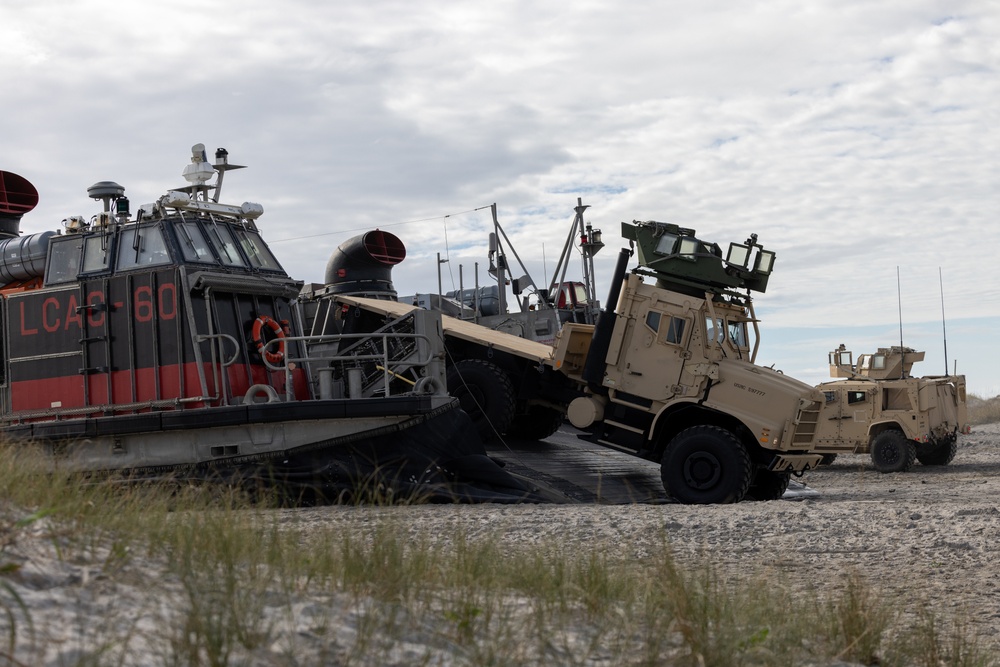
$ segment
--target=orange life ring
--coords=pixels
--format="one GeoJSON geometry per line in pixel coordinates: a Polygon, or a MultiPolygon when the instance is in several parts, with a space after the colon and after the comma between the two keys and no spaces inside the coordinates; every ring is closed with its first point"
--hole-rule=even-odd
{"type": "Polygon", "coordinates": [[[272,318],[266,315],[261,315],[255,320],[252,330],[252,340],[258,351],[266,361],[274,365],[280,364],[284,358],[285,346],[284,339],[285,333],[281,325],[272,318]],[[265,325],[273,333],[274,337],[280,341],[276,351],[264,351],[265,341],[262,335],[265,325]]]}

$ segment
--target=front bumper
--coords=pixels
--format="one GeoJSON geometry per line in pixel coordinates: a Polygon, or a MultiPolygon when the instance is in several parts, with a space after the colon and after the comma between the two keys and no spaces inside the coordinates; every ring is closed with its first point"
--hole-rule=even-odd
{"type": "Polygon", "coordinates": [[[768,470],[776,472],[782,472],[801,473],[816,468],[819,464],[822,458],[821,454],[809,453],[811,454],[779,454],[774,457],[767,467],[768,470]]]}

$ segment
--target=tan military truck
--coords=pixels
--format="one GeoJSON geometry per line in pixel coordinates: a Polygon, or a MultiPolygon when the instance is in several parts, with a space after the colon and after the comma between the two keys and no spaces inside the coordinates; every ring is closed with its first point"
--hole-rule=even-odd
{"type": "Polygon", "coordinates": [[[965,379],[962,375],[911,377],[912,364],[924,360],[924,353],[900,346],[881,348],[874,354],[861,354],[855,364],[851,352],[843,345],[829,354],[831,377],[842,379],[817,385],[825,396],[815,442],[815,451],[824,454],[824,462],[829,463],[840,453],[869,453],[874,467],[883,473],[907,471],[916,461],[929,466],[950,464],[956,454],[958,434],[968,432],[965,379]]]}
{"type": "MultiPolygon", "coordinates": [[[[663,485],[668,495],[683,503],[736,503],[744,498],[771,499],[782,497],[792,475],[819,465],[814,439],[824,394],[812,386],[755,363],[760,335],[750,292],[765,292],[775,255],[758,244],[756,234],[744,243],[732,243],[725,258],[718,245],[697,239],[692,230],[661,222],[622,223],[622,233],[634,250],[621,251],[607,303],[596,324],[564,323],[554,347],[507,335],[452,318],[443,318],[449,369],[448,388],[479,423],[513,435],[548,436],[565,415],[591,441],[660,462],[663,485]],[[630,255],[637,251],[639,267],[627,272],[630,255]]],[[[350,317],[397,316],[413,306],[387,301],[344,296],[341,301],[364,312],[350,317]]]]}

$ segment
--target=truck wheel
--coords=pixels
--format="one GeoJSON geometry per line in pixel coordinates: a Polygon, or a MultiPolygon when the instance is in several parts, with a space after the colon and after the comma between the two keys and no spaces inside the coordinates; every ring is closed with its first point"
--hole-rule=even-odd
{"type": "Polygon", "coordinates": [[[922,464],[926,466],[931,466],[946,465],[952,462],[957,452],[957,437],[954,433],[946,438],[922,452],[918,447],[916,455],[917,460],[922,464]]]}
{"type": "Polygon", "coordinates": [[[916,453],[912,442],[905,438],[903,434],[897,431],[885,431],[874,438],[871,448],[871,458],[875,469],[882,473],[903,472],[908,471],[914,463],[916,453]]]}
{"type": "Polygon", "coordinates": [[[780,499],[783,496],[789,485],[790,477],[790,473],[781,473],[767,470],[763,468],[758,468],[747,493],[747,498],[759,501],[767,501],[780,499]]]}
{"type": "Polygon", "coordinates": [[[537,405],[529,406],[527,413],[515,416],[507,432],[513,437],[528,440],[541,440],[555,433],[564,421],[563,413],[555,409],[537,405]]]}
{"type": "Polygon", "coordinates": [[[490,441],[508,429],[513,418],[515,405],[515,393],[513,385],[507,374],[500,368],[489,361],[477,359],[467,359],[459,361],[448,367],[446,377],[448,390],[451,395],[459,400],[460,406],[470,417],[484,442],[490,441]]]}
{"type": "Polygon", "coordinates": [[[661,477],[666,493],[679,502],[689,504],[735,503],[743,499],[750,485],[753,471],[750,459],[745,447],[731,432],[715,426],[696,426],[683,430],[666,445],[661,462],[661,477]]]}

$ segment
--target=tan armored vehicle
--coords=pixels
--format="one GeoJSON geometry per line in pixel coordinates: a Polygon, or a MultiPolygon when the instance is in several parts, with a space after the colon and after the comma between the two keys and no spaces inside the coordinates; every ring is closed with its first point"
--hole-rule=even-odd
{"type": "MultiPolygon", "coordinates": [[[[553,348],[448,317],[442,318],[448,357],[448,390],[485,429],[527,438],[542,438],[554,432],[566,414],[587,440],[660,462],[663,485],[669,496],[683,503],[723,503],[782,497],[791,474],[798,474],[819,464],[814,438],[824,396],[818,389],[755,363],[759,332],[749,292],[766,290],[775,256],[757,243],[755,234],[743,244],[732,243],[725,257],[718,245],[697,239],[692,230],[661,222],[622,223],[622,235],[635,250],[621,250],[607,303],[596,325],[565,322],[553,348]],[[628,273],[629,257],[637,251],[639,266],[628,273]]],[[[399,303],[347,297],[341,300],[373,316],[399,316],[414,307],[399,303]]]]}
{"type": "Polygon", "coordinates": [[[905,347],[880,348],[875,354],[861,354],[855,365],[851,353],[842,345],[829,355],[831,377],[843,379],[817,385],[826,398],[819,422],[815,450],[824,454],[824,462],[831,462],[837,453],[869,453],[874,467],[881,472],[897,472],[909,470],[916,459],[925,465],[948,465],[956,454],[958,433],[968,433],[965,377],[960,375],[911,377],[912,364],[924,360],[924,353],[905,347]]]}

